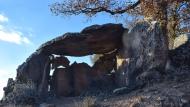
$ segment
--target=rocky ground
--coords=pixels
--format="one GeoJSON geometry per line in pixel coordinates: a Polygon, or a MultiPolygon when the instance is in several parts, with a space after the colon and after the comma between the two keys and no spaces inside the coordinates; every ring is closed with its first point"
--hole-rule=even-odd
{"type": "Polygon", "coordinates": [[[187,67],[182,67],[177,69],[176,68],[176,73],[174,73],[174,75],[168,77],[164,80],[158,83],[150,84],[146,85],[144,88],[135,90],[130,93],[122,95],[115,95],[111,94],[107,95],[103,94],[103,93],[96,96],[77,97],[73,98],[61,98],[58,100],[54,100],[47,102],[47,104],[51,104],[52,106],[59,107],[190,107],[190,69],[187,67]]]}
{"type": "MultiPolygon", "coordinates": [[[[129,93],[128,93],[121,95],[117,95],[105,93],[91,94],[85,95],[78,97],[61,97],[53,99],[49,99],[49,100],[42,104],[40,104],[40,107],[190,107],[190,68],[186,66],[175,69],[175,73],[172,74],[174,75],[169,75],[162,81],[158,83],[149,84],[144,87],[140,89],[137,89],[129,93]]],[[[27,107],[26,105],[21,106],[6,105],[8,106],[3,106],[6,107],[27,107]]],[[[35,106],[34,106],[28,105],[28,107],[37,107],[35,106]]]]}
{"type": "Polygon", "coordinates": [[[142,89],[137,90],[125,95],[114,97],[106,99],[103,101],[99,101],[98,104],[99,106],[104,107],[190,107],[190,79],[184,79],[186,80],[178,81],[166,81],[162,83],[155,84],[152,86],[148,86],[142,89]]]}

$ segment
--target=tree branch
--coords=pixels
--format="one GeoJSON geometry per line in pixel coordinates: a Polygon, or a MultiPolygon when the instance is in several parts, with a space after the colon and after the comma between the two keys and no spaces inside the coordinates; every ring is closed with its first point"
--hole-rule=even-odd
{"type": "Polygon", "coordinates": [[[77,15],[83,13],[87,15],[93,15],[100,12],[106,12],[112,15],[118,14],[122,14],[131,9],[133,9],[139,5],[141,0],[139,0],[133,4],[131,4],[127,6],[124,8],[122,8],[119,6],[113,9],[109,9],[108,7],[104,7],[106,6],[101,4],[95,4],[97,5],[92,4],[92,6],[89,6],[89,4],[84,4],[81,6],[82,5],[78,2],[79,3],[74,2],[76,3],[71,2],[65,3],[59,4],[61,3],[56,3],[52,5],[51,6],[51,11],[56,14],[59,15],[57,14],[70,15],[77,15]]]}
{"type": "Polygon", "coordinates": [[[81,10],[83,14],[84,13],[88,13],[92,12],[96,13],[101,12],[106,12],[111,14],[112,15],[118,14],[122,14],[126,12],[128,10],[133,9],[139,5],[140,4],[140,0],[137,1],[137,2],[131,5],[126,7],[127,8],[121,9],[117,8],[119,9],[110,10],[104,7],[90,8],[86,8],[85,10],[81,10]]]}

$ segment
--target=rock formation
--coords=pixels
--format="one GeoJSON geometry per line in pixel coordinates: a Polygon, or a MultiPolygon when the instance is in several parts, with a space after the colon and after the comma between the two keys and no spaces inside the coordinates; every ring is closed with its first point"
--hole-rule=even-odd
{"type": "Polygon", "coordinates": [[[78,96],[79,95],[83,92],[89,88],[91,76],[90,78],[89,73],[91,69],[91,68],[88,64],[84,63],[73,63],[71,66],[71,71],[73,75],[73,78],[71,78],[73,82],[73,84],[74,96],[78,96]]]}
{"type": "MultiPolygon", "coordinates": [[[[33,82],[36,89],[36,93],[39,97],[43,98],[47,97],[50,91],[54,92],[55,95],[60,96],[64,96],[79,95],[90,86],[92,86],[93,82],[102,82],[98,81],[105,77],[101,75],[105,75],[113,69],[115,64],[115,54],[107,55],[112,51],[114,52],[122,46],[121,39],[124,29],[121,24],[105,24],[103,25],[96,25],[90,26],[84,29],[79,33],[67,33],[62,36],[56,38],[44,44],[31,55],[23,64],[18,67],[17,72],[17,76],[14,84],[5,88],[5,98],[11,92],[12,88],[9,93],[8,87],[13,87],[17,84],[26,84],[29,80],[33,82]],[[69,66],[70,61],[64,56],[80,56],[91,55],[94,54],[108,54],[98,60],[92,68],[84,63],[78,63],[80,64],[75,63],[69,66]],[[54,70],[53,76],[50,76],[50,70],[54,70]],[[62,66],[64,68],[58,68],[62,66]]],[[[99,85],[94,85],[97,86],[99,85]]]]}
{"type": "Polygon", "coordinates": [[[79,33],[67,33],[62,36],[56,38],[44,44],[37,50],[41,52],[41,53],[50,54],[62,55],[69,56],[83,56],[87,55],[98,54],[107,53],[121,47],[121,37],[124,30],[124,29],[121,24],[106,24],[104,25],[94,25],[86,28],[79,33]]]}
{"type": "Polygon", "coordinates": [[[43,54],[36,52],[34,53],[22,64],[17,68],[17,75],[16,79],[19,81],[24,82],[28,80],[29,79],[33,81],[38,84],[41,82],[40,80],[42,76],[45,66],[46,63],[49,58],[49,57],[43,54]]]}
{"type": "Polygon", "coordinates": [[[173,49],[169,52],[169,56],[171,61],[173,65],[178,67],[183,65],[190,66],[190,47],[189,49],[190,45],[190,34],[183,34],[185,35],[180,35],[175,39],[174,44],[174,49],[173,49]]]}
{"type": "Polygon", "coordinates": [[[114,82],[113,77],[114,79],[113,75],[114,74],[110,72],[115,69],[116,70],[115,68],[116,64],[116,54],[114,51],[113,53],[107,54],[106,54],[102,56],[96,61],[91,70],[90,75],[93,78],[91,78],[93,82],[92,83],[91,85],[96,87],[98,86],[102,87],[100,86],[106,86],[110,84],[114,85],[113,84],[114,82]]]}
{"type": "MultiPolygon", "coordinates": [[[[148,75],[154,73],[155,74],[160,73],[160,74],[165,70],[165,66],[167,61],[167,52],[168,52],[166,43],[160,27],[158,23],[154,22],[155,23],[151,23],[143,21],[144,22],[139,22],[133,27],[129,33],[125,32],[123,35],[124,53],[124,57],[126,62],[124,63],[123,68],[120,68],[121,72],[123,72],[125,80],[124,82],[126,88],[125,92],[129,92],[137,87],[138,87],[144,83],[140,83],[145,79],[150,79],[148,80],[155,79],[160,79],[160,77],[155,77],[158,75],[148,75]],[[142,80],[138,81],[138,78],[142,80]],[[143,74],[147,74],[146,76],[143,74]]],[[[120,92],[118,91],[114,91],[114,92],[118,93],[120,92]]]]}
{"type": "Polygon", "coordinates": [[[70,61],[64,56],[54,57],[54,55],[51,61],[52,67],[52,69],[55,69],[59,67],[59,66],[68,67],[69,67],[70,61]]]}
{"type": "MultiPolygon", "coordinates": [[[[3,89],[5,93],[1,103],[27,104],[32,103],[36,103],[37,100],[43,101],[52,95],[54,96],[61,97],[77,96],[89,89],[99,89],[103,87],[107,91],[110,85],[117,89],[113,91],[116,93],[128,92],[141,87],[150,82],[160,81],[169,72],[165,72],[165,68],[167,60],[168,52],[162,32],[158,23],[154,22],[152,23],[144,21],[136,23],[134,27],[128,32],[128,29],[123,28],[121,24],[115,24],[93,25],[88,27],[77,33],[67,33],[63,35],[45,43],[38,49],[22,64],[18,67],[16,80],[9,79],[7,86],[3,89]],[[96,61],[92,67],[85,63],[76,63],[70,64],[70,62],[66,56],[80,56],[91,55],[93,54],[102,54],[102,56],[96,61]],[[49,75],[51,70],[53,71],[53,75],[49,75]]],[[[186,43],[174,49],[169,51],[169,60],[172,66],[180,66],[185,65],[190,66],[190,55],[189,40],[186,43]]],[[[171,69],[169,73],[173,72],[171,69]]]]}
{"type": "Polygon", "coordinates": [[[67,68],[59,68],[55,69],[53,76],[52,86],[54,93],[55,91],[56,96],[70,96],[72,93],[73,87],[71,85],[72,80],[70,79],[72,79],[71,74],[69,71],[71,69],[67,68]]]}

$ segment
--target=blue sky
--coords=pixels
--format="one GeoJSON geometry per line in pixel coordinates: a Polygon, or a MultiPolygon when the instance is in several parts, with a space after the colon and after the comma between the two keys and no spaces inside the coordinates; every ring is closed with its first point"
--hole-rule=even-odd
{"type": "MultiPolygon", "coordinates": [[[[48,6],[56,0],[16,0],[18,1],[12,0],[0,0],[0,99],[3,94],[2,87],[6,85],[6,80],[10,77],[14,78],[16,74],[16,70],[17,66],[23,63],[28,56],[32,53],[43,43],[67,32],[76,32],[80,31],[85,27],[94,24],[101,24],[108,23],[112,22],[117,23],[115,19],[110,17],[109,15],[101,14],[91,19],[91,21],[87,21],[87,18],[84,16],[76,16],[68,17],[56,16],[51,13],[48,6]]],[[[71,61],[85,62],[90,63],[89,57],[84,57],[80,58],[70,58],[71,61]]]]}

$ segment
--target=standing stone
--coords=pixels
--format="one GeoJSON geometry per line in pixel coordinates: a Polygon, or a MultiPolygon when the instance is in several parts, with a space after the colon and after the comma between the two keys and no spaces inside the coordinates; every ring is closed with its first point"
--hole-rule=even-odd
{"type": "Polygon", "coordinates": [[[50,61],[51,63],[50,59],[49,57],[45,63],[42,76],[41,79],[38,89],[38,93],[42,98],[47,97],[49,88],[48,85],[49,85],[50,73],[50,61]]]}
{"type": "Polygon", "coordinates": [[[27,83],[30,79],[35,84],[37,88],[38,94],[42,97],[46,96],[48,91],[48,78],[50,70],[50,60],[48,55],[44,55],[44,54],[38,52],[34,52],[29,58],[27,58],[26,62],[23,63],[23,64],[19,66],[17,70],[17,74],[16,81],[22,83],[27,83]]]}
{"type": "Polygon", "coordinates": [[[58,96],[68,96],[72,94],[73,89],[71,81],[72,77],[71,79],[71,73],[69,68],[58,68],[56,69],[55,70],[53,76],[53,82],[52,86],[55,90],[54,91],[57,97],[58,96]]]}
{"type": "Polygon", "coordinates": [[[122,70],[126,69],[125,70],[126,76],[126,81],[127,91],[130,91],[135,88],[138,87],[140,83],[144,80],[148,78],[149,80],[161,78],[156,76],[158,75],[150,75],[153,77],[150,77],[149,73],[152,74],[157,74],[157,72],[162,73],[160,72],[164,72],[167,59],[167,52],[168,52],[166,43],[160,25],[159,27],[159,23],[155,22],[150,23],[145,21],[141,22],[138,22],[132,29],[129,33],[127,32],[126,31],[123,35],[123,40],[124,50],[125,56],[128,62],[126,67],[125,65],[123,69],[122,70]],[[138,82],[136,78],[141,79],[139,83],[139,80],[138,82]],[[144,75],[145,71],[147,75],[144,75]]]}
{"type": "Polygon", "coordinates": [[[74,62],[71,66],[71,70],[73,78],[71,78],[73,81],[73,85],[72,83],[74,90],[74,95],[77,96],[81,94],[83,92],[88,89],[90,83],[90,79],[89,75],[88,75],[91,68],[88,64],[84,63],[78,63],[74,62]]]}
{"type": "Polygon", "coordinates": [[[17,81],[24,82],[28,82],[26,81],[31,80],[38,86],[40,84],[44,69],[45,69],[45,65],[49,58],[49,57],[43,54],[36,52],[34,53],[28,58],[27,59],[24,63],[17,68],[17,78],[16,76],[17,81]]]}
{"type": "Polygon", "coordinates": [[[105,54],[98,59],[93,66],[91,72],[90,70],[90,75],[92,79],[92,83],[91,86],[96,87],[100,87],[98,88],[103,87],[101,88],[106,87],[109,85],[113,85],[114,81],[113,79],[114,77],[112,73],[111,73],[116,66],[116,59],[115,52],[109,54],[105,54]]]}

